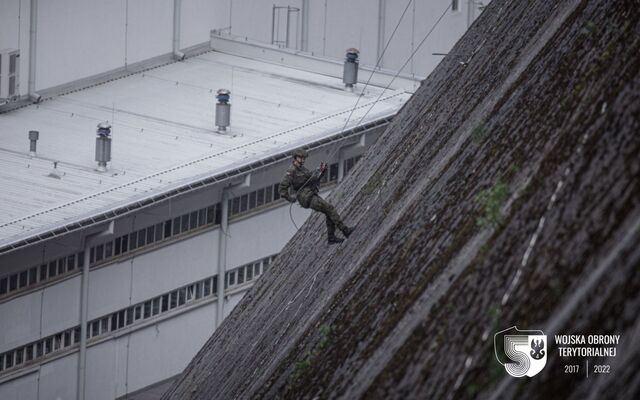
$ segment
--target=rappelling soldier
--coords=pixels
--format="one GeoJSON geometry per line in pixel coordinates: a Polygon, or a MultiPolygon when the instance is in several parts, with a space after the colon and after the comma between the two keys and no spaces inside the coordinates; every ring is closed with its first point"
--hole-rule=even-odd
{"type": "Polygon", "coordinates": [[[354,228],[346,226],[335,209],[335,207],[320,197],[318,186],[320,180],[326,172],[327,168],[326,163],[321,163],[319,168],[313,172],[304,167],[305,160],[308,155],[306,151],[302,150],[297,150],[292,153],[293,159],[292,165],[287,170],[279,186],[279,193],[281,197],[292,203],[298,201],[301,207],[308,208],[321,212],[326,215],[326,222],[328,234],[328,243],[331,244],[343,242],[345,240],[335,235],[336,226],[347,238],[351,234],[354,228]],[[291,187],[295,193],[290,193],[289,188],[291,187]]]}

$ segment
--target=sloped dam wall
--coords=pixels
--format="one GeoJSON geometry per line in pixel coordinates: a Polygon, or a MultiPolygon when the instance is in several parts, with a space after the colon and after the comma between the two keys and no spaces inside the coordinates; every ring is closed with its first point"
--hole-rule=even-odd
{"type": "Polygon", "coordinates": [[[529,399],[640,398],[640,173],[640,1],[541,1],[494,0],[429,77],[375,145],[330,198],[350,223],[357,224],[357,231],[342,245],[327,246],[323,216],[313,215],[281,253],[271,270],[254,286],[165,395],[163,399],[323,399],[327,398],[396,399],[525,398],[529,399]],[[511,378],[495,358],[493,339],[496,332],[514,325],[521,329],[542,329],[548,338],[546,367],[534,378],[511,378]],[[578,361],[611,365],[609,374],[566,374],[563,366],[579,360],[560,357],[552,339],[557,334],[620,334],[615,358],[582,358],[578,361]]]}

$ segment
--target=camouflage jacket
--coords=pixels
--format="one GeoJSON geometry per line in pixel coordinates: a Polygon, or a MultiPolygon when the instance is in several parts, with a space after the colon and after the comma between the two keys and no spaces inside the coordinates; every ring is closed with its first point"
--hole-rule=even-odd
{"type": "Polygon", "coordinates": [[[313,195],[318,193],[319,189],[318,188],[319,181],[322,175],[318,170],[312,172],[303,166],[299,167],[292,164],[287,170],[279,186],[279,192],[280,196],[286,199],[289,199],[289,188],[291,187],[296,195],[296,198],[302,207],[308,208],[313,195]]]}

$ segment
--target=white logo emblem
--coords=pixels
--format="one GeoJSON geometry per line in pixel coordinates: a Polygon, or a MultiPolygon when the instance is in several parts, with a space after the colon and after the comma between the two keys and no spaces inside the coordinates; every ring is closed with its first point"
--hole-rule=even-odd
{"type": "Polygon", "coordinates": [[[506,370],[511,376],[518,377],[526,376],[532,377],[539,373],[546,366],[547,354],[547,337],[541,330],[520,330],[514,326],[498,332],[494,336],[494,349],[497,360],[504,366],[506,370]]]}

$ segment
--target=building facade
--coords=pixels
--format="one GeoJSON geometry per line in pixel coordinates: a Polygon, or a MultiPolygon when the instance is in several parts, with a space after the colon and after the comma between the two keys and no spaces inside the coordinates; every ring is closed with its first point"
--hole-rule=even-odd
{"type": "Polygon", "coordinates": [[[310,213],[278,198],[277,185],[290,162],[290,151],[304,146],[310,153],[309,167],[324,161],[330,165],[322,186],[322,195],[329,194],[376,140],[419,83],[442,58],[431,53],[448,51],[478,14],[480,2],[381,0],[377,2],[295,1],[280,5],[258,1],[153,0],[85,1],[8,0],[0,3],[0,49],[20,49],[19,97],[0,104],[0,183],[6,189],[0,200],[0,399],[116,399],[177,376],[257,279],[268,270],[283,247],[310,213]],[[114,157],[106,174],[92,167],[93,137],[82,133],[107,119],[114,127],[114,157]],[[231,88],[232,128],[223,135],[213,127],[216,88],[231,88]],[[354,93],[345,92],[341,76],[344,52],[349,46],[360,49],[361,73],[354,93]],[[35,126],[42,135],[37,154],[23,150],[27,132],[35,126]],[[419,51],[419,44],[432,27],[434,34],[419,51]],[[375,70],[374,80],[365,88],[369,74],[375,70]]]}

